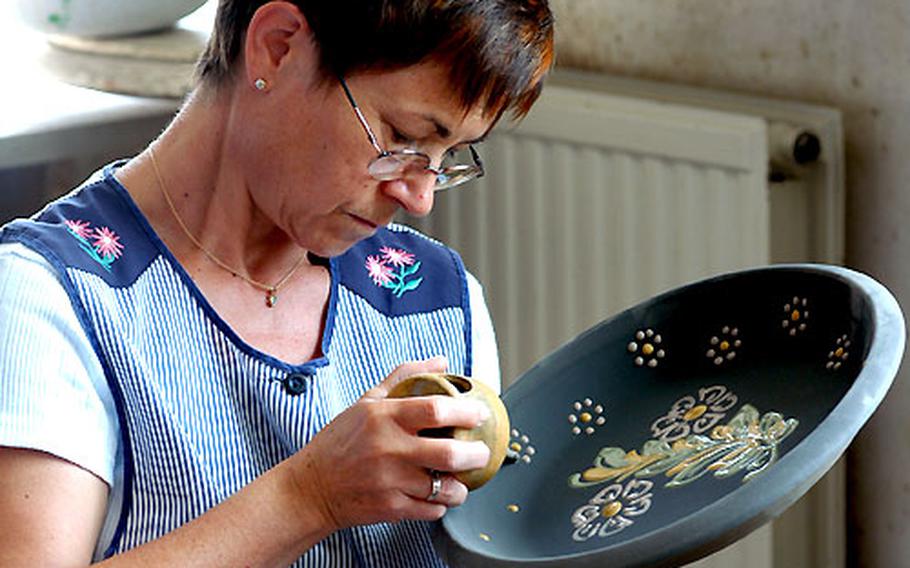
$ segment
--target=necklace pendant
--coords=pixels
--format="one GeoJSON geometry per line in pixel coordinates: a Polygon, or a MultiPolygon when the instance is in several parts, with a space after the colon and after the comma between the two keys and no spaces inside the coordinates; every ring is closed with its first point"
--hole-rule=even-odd
{"type": "Polygon", "coordinates": [[[265,303],[268,308],[272,308],[277,302],[278,298],[276,291],[272,289],[267,290],[265,303]]]}

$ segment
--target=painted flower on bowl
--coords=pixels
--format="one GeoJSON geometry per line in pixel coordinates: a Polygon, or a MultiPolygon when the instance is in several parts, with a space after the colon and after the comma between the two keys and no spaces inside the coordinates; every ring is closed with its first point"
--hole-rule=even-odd
{"type": "Polygon", "coordinates": [[[686,437],[691,433],[700,434],[708,431],[722,420],[726,414],[737,402],[737,396],[722,385],[713,386],[700,388],[695,396],[687,395],[676,401],[668,412],[653,422],[651,428],[653,435],[659,440],[669,442],[686,437]]]}
{"type": "Polygon", "coordinates": [[[837,339],[834,348],[828,353],[828,360],[826,364],[826,369],[835,371],[840,369],[843,363],[848,359],[849,355],[848,349],[852,344],[845,333],[837,339]]]}
{"type": "Polygon", "coordinates": [[[671,442],[650,439],[644,443],[640,452],[634,449],[627,451],[621,447],[602,447],[589,468],[571,474],[567,480],[570,487],[580,489],[607,483],[621,483],[628,478],[668,478],[664,486],[668,488],[684,486],[708,474],[716,478],[727,478],[743,473],[743,483],[759,475],[776,462],[780,453],[780,445],[800,424],[796,418],[787,418],[773,411],[762,414],[751,404],[743,404],[731,421],[713,427],[708,435],[694,434],[671,442]]]}
{"type": "Polygon", "coordinates": [[[530,444],[530,439],[528,435],[522,433],[517,429],[512,429],[508,448],[509,452],[507,457],[525,464],[530,464],[533,457],[536,453],[535,447],[530,444]]]}
{"type": "Polygon", "coordinates": [[[583,432],[588,435],[594,434],[596,427],[601,426],[605,423],[606,419],[602,414],[604,409],[601,404],[594,404],[590,398],[586,398],[582,401],[575,401],[572,406],[573,410],[568,416],[568,422],[572,425],[571,430],[574,435],[578,435],[583,432]]]}
{"type": "Polygon", "coordinates": [[[647,480],[631,479],[624,484],[620,483],[611,484],[600,491],[584,505],[580,507],[572,514],[571,521],[575,529],[572,535],[574,541],[583,542],[595,537],[605,537],[618,533],[634,523],[634,518],[647,512],[651,506],[653,482],[647,480]]]}
{"type": "Polygon", "coordinates": [[[643,330],[639,330],[635,333],[634,340],[628,343],[627,350],[635,356],[633,360],[636,366],[647,366],[653,368],[657,366],[659,361],[665,357],[666,353],[662,346],[663,340],[660,334],[655,333],[653,329],[647,329],[643,330]]]}
{"type": "Polygon", "coordinates": [[[808,308],[808,299],[794,296],[791,302],[785,304],[783,310],[785,314],[782,320],[781,325],[783,329],[787,330],[790,336],[794,336],[805,331],[808,326],[808,322],[810,315],[808,308]]]}
{"type": "Polygon", "coordinates": [[[732,361],[736,356],[739,349],[742,345],[738,328],[729,326],[723,326],[719,334],[711,337],[709,340],[709,347],[706,352],[706,356],[713,361],[714,364],[719,366],[726,362],[732,361]]]}

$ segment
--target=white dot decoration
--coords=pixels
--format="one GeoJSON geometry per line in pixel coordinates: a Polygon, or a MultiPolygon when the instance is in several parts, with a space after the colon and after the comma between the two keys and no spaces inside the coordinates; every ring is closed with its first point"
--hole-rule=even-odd
{"type": "Polygon", "coordinates": [[[571,425],[571,432],[575,435],[579,435],[583,433],[590,435],[595,432],[595,427],[601,426],[607,421],[603,415],[604,407],[600,404],[595,404],[591,398],[586,398],[581,401],[576,401],[571,405],[574,411],[569,413],[567,419],[571,425]]]}
{"type": "Polygon", "coordinates": [[[634,355],[633,361],[636,366],[646,366],[652,368],[657,367],[660,360],[666,356],[661,335],[651,329],[637,330],[634,336],[634,340],[629,342],[627,346],[627,350],[634,355]]]}
{"type": "Polygon", "coordinates": [[[536,453],[536,449],[530,443],[530,437],[522,433],[517,429],[511,429],[511,439],[508,446],[517,461],[527,464],[531,464],[531,459],[536,453]]]}
{"type": "Polygon", "coordinates": [[[807,328],[807,322],[810,317],[807,298],[802,298],[794,296],[791,302],[785,304],[783,309],[785,315],[781,322],[782,328],[788,332],[790,336],[795,336],[799,333],[804,332],[807,328]]]}
{"type": "Polygon", "coordinates": [[[734,360],[740,347],[742,346],[742,342],[739,336],[739,329],[731,326],[723,326],[719,334],[711,337],[709,340],[709,347],[706,352],[706,357],[712,360],[714,364],[718,366],[730,361],[734,360]]]}
{"type": "Polygon", "coordinates": [[[852,343],[846,334],[844,334],[837,339],[834,347],[828,354],[828,359],[826,365],[826,369],[834,371],[839,370],[844,362],[849,358],[849,349],[852,343]]]}

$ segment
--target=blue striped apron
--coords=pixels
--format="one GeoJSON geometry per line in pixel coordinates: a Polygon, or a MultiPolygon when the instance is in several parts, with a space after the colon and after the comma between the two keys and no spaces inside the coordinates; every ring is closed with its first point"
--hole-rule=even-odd
{"type": "MultiPolygon", "coordinates": [[[[105,168],[73,193],[49,205],[33,219],[13,222],[4,229],[0,240],[21,242],[42,254],[58,270],[77,313],[101,361],[119,413],[123,469],[119,521],[104,556],[113,555],[164,535],[207,511],[304,446],[322,428],[402,362],[445,354],[452,372],[470,374],[470,318],[465,270],[455,252],[403,226],[390,226],[326,263],[331,274],[330,302],[322,345],[323,357],[300,365],[289,365],[244,343],[217,315],[154,232],[126,191],[112,175],[117,164],[105,168]]],[[[334,533],[307,552],[294,566],[442,566],[432,547],[430,523],[407,521],[355,527],[334,533]]]]}

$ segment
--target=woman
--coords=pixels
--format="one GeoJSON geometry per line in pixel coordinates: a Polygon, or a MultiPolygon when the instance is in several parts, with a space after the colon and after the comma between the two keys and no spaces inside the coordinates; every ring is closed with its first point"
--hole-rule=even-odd
{"type": "Polygon", "coordinates": [[[487,417],[478,406],[441,397],[387,400],[388,389],[408,374],[443,370],[499,378],[491,329],[479,288],[452,251],[390,221],[398,210],[424,216],[432,208],[434,192],[483,173],[474,147],[506,111],[520,118],[533,103],[552,58],[552,21],[544,0],[484,0],[355,2],[222,0],[211,42],[199,65],[200,83],[170,127],[140,156],[107,167],[72,194],[48,206],[33,219],[4,227],[0,255],[0,493],[0,565],[48,566],[91,562],[169,565],[437,565],[426,524],[464,501],[468,490],[449,473],[484,466],[490,456],[484,444],[417,437],[424,428],[476,425],[487,417]]]}

